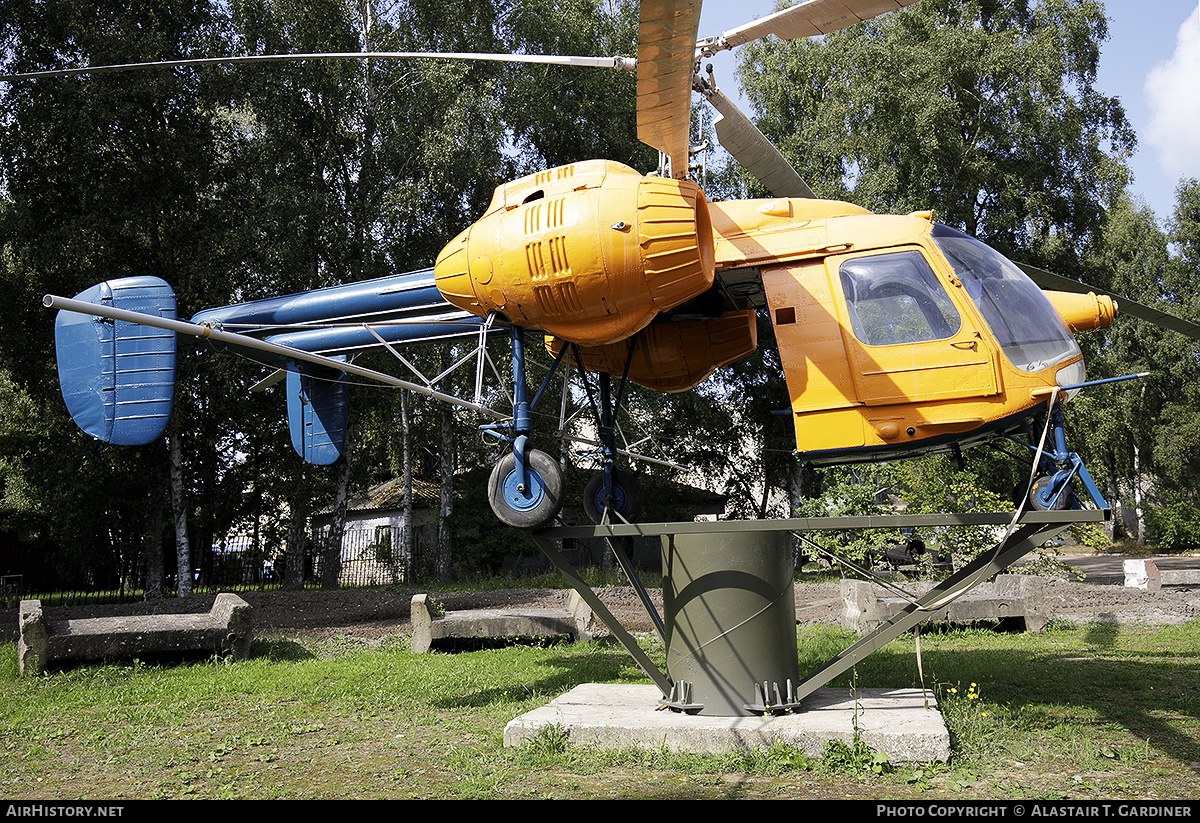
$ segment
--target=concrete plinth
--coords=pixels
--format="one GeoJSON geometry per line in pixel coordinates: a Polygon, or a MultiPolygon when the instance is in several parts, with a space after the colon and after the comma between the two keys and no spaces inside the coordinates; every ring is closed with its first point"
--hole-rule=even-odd
{"type": "Polygon", "coordinates": [[[594,618],[591,610],[575,591],[570,591],[565,608],[555,609],[522,608],[514,609],[487,609],[452,611],[437,615],[431,611],[428,594],[416,594],[411,601],[412,634],[410,646],[413,653],[427,653],[434,641],[452,638],[489,639],[520,637],[544,637],[570,634],[577,642],[588,642],[593,638],[594,618]]]}
{"type": "Polygon", "coordinates": [[[566,736],[569,745],[611,748],[636,747],[686,753],[716,753],[769,747],[776,744],[789,744],[818,759],[832,740],[851,744],[856,734],[873,750],[883,754],[892,762],[947,762],[950,753],[949,735],[932,694],[918,689],[833,689],[820,689],[803,701],[804,711],[786,715],[765,717],[720,717],[684,714],[658,709],[662,695],[654,685],[582,684],[544,706],[512,720],[504,730],[504,746],[522,746],[546,726],[558,726],[566,736]]]}
{"type": "MultiPolygon", "coordinates": [[[[1048,624],[1051,616],[1045,605],[1042,579],[1031,575],[998,575],[994,583],[980,585],[971,593],[958,597],[941,608],[928,611],[925,619],[930,623],[960,623],[1020,621],[1026,631],[1041,632],[1048,624]]],[[[841,626],[863,635],[873,631],[896,614],[909,602],[890,595],[880,586],[866,581],[844,579],[840,585],[844,605],[841,626]]],[[[933,586],[925,584],[909,587],[921,595],[933,586]]]]}
{"type": "Polygon", "coordinates": [[[47,619],[38,600],[21,600],[19,616],[18,665],[20,674],[38,674],[53,662],[68,660],[93,660],[151,654],[171,654],[201,651],[231,653],[235,659],[243,659],[248,656],[253,634],[250,605],[233,593],[220,593],[207,614],[168,614],[60,620],[47,619]]]}

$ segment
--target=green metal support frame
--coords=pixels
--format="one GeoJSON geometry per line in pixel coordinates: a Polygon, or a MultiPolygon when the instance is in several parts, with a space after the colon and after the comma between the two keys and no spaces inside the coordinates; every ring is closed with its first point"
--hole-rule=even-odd
{"type": "MultiPolygon", "coordinates": [[[[559,527],[533,532],[533,540],[606,625],[667,700],[672,692],[672,681],[658,669],[556,546],[563,539],[605,539],[612,547],[614,537],[657,537],[693,533],[735,533],[751,531],[842,531],[851,529],[997,525],[1008,527],[1003,540],[915,602],[907,605],[889,620],[804,677],[794,693],[798,702],[924,620],[930,612],[940,609],[1003,570],[1037,547],[1076,523],[1108,521],[1112,515],[1109,509],[1031,511],[1014,520],[1014,512],[862,516],[740,521],[720,521],[559,527]]],[[[664,625],[643,587],[634,587],[654,626],[664,625]]]]}

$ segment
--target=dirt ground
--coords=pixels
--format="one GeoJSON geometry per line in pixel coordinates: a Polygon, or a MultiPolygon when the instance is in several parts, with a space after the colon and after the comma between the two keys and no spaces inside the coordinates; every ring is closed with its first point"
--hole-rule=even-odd
{"type": "MultiPolygon", "coordinates": [[[[241,592],[241,596],[253,607],[255,636],[321,639],[342,635],[376,642],[387,636],[410,633],[410,599],[422,589],[389,588],[291,592],[241,592]]],[[[1044,590],[1047,610],[1055,619],[1084,622],[1136,623],[1162,626],[1200,618],[1200,586],[1170,586],[1157,591],[1143,591],[1121,585],[1098,585],[1046,579],[1044,590]]],[[[565,604],[566,591],[549,589],[512,589],[480,592],[456,592],[436,595],[448,610],[513,607],[551,607],[565,604]]],[[[50,620],[118,615],[208,611],[214,597],[199,595],[151,602],[47,609],[50,620]]],[[[837,583],[796,585],[796,616],[798,625],[839,622],[843,607],[837,583]]],[[[651,622],[632,587],[615,587],[598,590],[600,598],[626,630],[636,632],[652,630],[651,622]]],[[[0,640],[17,640],[16,609],[6,614],[0,640]]],[[[657,610],[662,611],[661,590],[653,589],[649,592],[657,610]]]]}

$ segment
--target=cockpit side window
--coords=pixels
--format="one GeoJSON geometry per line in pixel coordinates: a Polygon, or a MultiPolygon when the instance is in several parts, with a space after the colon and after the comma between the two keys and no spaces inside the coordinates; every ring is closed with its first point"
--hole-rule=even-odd
{"type": "Polygon", "coordinates": [[[854,258],[841,262],[839,273],[853,332],[860,342],[873,346],[895,345],[945,339],[954,335],[961,327],[961,318],[923,255],[916,249],[854,258]]]}

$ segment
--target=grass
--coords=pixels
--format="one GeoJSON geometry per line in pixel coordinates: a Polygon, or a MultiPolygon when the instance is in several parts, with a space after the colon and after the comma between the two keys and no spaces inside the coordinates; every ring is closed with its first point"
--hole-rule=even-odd
{"type": "MultiPolygon", "coordinates": [[[[75,668],[19,679],[14,645],[0,646],[0,795],[13,799],[260,798],[1046,798],[1184,798],[1200,796],[1200,621],[1168,628],[1054,627],[1039,636],[971,630],[926,633],[920,639],[924,683],[937,696],[953,740],[950,764],[890,764],[861,747],[842,746],[818,760],[786,747],[716,756],[568,748],[553,728],[522,749],[504,749],[501,736],[506,723],[582,682],[645,682],[623,649],[608,644],[519,646],[463,653],[413,655],[401,636],[375,646],[347,638],[315,642],[274,639],[256,641],[251,659],[235,663],[218,658],[163,665],[135,661],[75,668]]],[[[841,682],[858,688],[918,686],[914,637],[908,634],[870,657],[841,682]]],[[[853,638],[835,628],[802,628],[799,649],[802,671],[843,649],[853,638]]]]}

